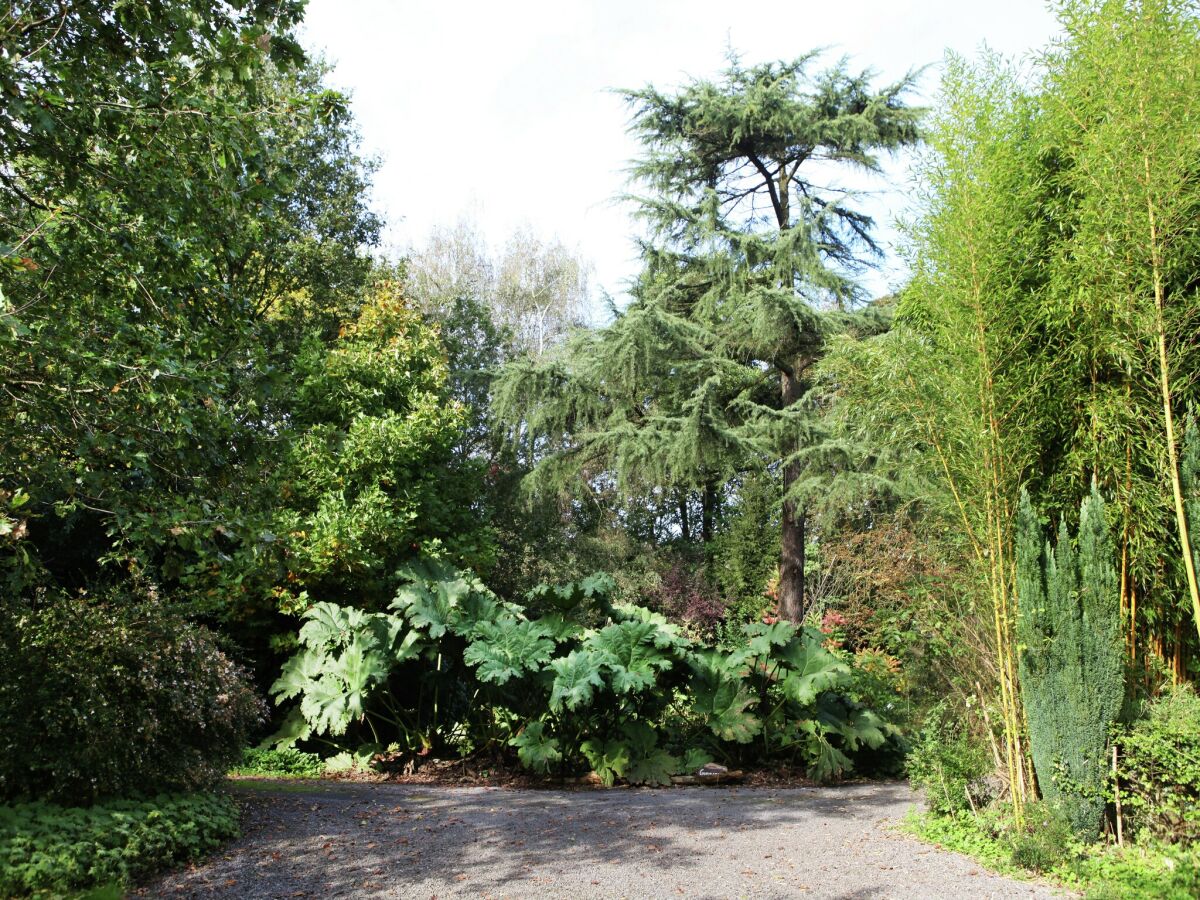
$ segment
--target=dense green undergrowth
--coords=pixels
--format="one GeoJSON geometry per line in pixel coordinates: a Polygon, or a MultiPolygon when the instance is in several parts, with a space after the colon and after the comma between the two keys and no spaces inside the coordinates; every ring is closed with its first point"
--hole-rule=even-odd
{"type": "Polygon", "coordinates": [[[240,763],[229,771],[232,776],[253,777],[316,778],[326,773],[326,765],[319,755],[305,752],[292,748],[275,749],[265,748],[247,748],[240,763]]]}
{"type": "Polygon", "coordinates": [[[406,570],[405,581],[387,612],[369,612],[327,603],[314,604],[305,614],[298,640],[302,648],[285,666],[272,691],[280,704],[292,703],[294,709],[275,742],[282,748],[300,741],[334,748],[365,762],[380,753],[466,755],[484,752],[511,757],[531,771],[545,773],[595,771],[605,783],[668,784],[672,775],[692,771],[708,761],[803,764],[816,779],[836,778],[854,769],[857,759],[875,770],[900,757],[899,729],[871,707],[883,700],[876,676],[857,670],[854,656],[829,648],[823,632],[779,621],[747,624],[735,645],[711,646],[688,637],[664,617],[638,606],[611,603],[612,579],[600,574],[576,583],[532,590],[523,605],[500,599],[470,574],[427,560],[406,570]]]}
{"type": "Polygon", "coordinates": [[[997,818],[978,817],[966,812],[950,814],[927,813],[910,817],[904,827],[922,839],[973,858],[994,871],[1019,878],[1041,875],[1083,892],[1089,900],[1186,900],[1200,895],[1200,848],[1156,843],[1123,847],[1100,844],[1086,845],[1055,841],[1053,836],[1036,830],[1016,835],[997,818]]]}
{"type": "Polygon", "coordinates": [[[1072,826],[1069,806],[1044,802],[1027,804],[1019,826],[1001,784],[989,775],[989,755],[973,741],[962,719],[952,720],[936,707],[926,725],[914,739],[907,762],[909,776],[925,793],[927,813],[910,818],[907,828],[927,841],[967,854],[993,870],[1012,875],[1042,874],[1086,893],[1089,898],[1181,898],[1200,896],[1200,737],[1200,698],[1190,686],[1177,686],[1148,701],[1132,713],[1133,721],[1116,727],[1113,739],[1119,764],[1101,782],[1097,803],[1113,825],[1120,799],[1123,846],[1116,846],[1110,837],[1095,842],[1072,826]]]}
{"type": "Polygon", "coordinates": [[[114,897],[133,882],[170,865],[199,858],[238,833],[238,807],[232,798],[223,794],[166,794],[143,800],[117,800],[86,808],[68,807],[39,802],[0,806],[0,896],[61,896],[97,888],[108,888],[114,897]]]}

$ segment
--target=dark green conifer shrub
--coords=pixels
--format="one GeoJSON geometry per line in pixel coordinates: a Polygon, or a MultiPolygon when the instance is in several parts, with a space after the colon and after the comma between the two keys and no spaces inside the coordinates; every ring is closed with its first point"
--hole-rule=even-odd
{"type": "Polygon", "coordinates": [[[1073,830],[1082,838],[1098,835],[1105,805],[1106,753],[1108,736],[1119,712],[1124,694],[1123,657],[1118,589],[1113,547],[1102,499],[1095,485],[1081,507],[1078,540],[1073,542],[1065,523],[1060,524],[1055,548],[1047,543],[1027,492],[1022,493],[1017,526],[1018,632],[1022,697],[1028,717],[1030,746],[1041,792],[1046,799],[1062,809],[1073,830]]]}

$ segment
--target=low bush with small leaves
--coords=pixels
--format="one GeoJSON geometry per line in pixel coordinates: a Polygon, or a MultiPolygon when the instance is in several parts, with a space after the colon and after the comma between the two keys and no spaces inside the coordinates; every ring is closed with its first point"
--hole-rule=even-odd
{"type": "Polygon", "coordinates": [[[1072,853],[1073,835],[1071,824],[1063,812],[1046,802],[1030,803],[1025,807],[1023,822],[1020,828],[1013,828],[1008,836],[1014,865],[1039,874],[1050,871],[1068,859],[1072,853]]]}
{"type": "Polygon", "coordinates": [[[242,671],[218,648],[214,634],[155,605],[121,602],[100,603],[63,599],[40,608],[6,608],[0,642],[0,775],[0,799],[84,802],[143,793],[198,790],[216,783],[238,759],[265,711],[242,671]]]}
{"type": "Polygon", "coordinates": [[[1146,845],[1123,847],[1107,847],[1100,851],[1089,853],[1061,868],[1055,873],[1069,886],[1083,888],[1087,900],[1193,900],[1200,895],[1200,847],[1185,847],[1153,843],[1146,845]]]}
{"type": "Polygon", "coordinates": [[[1106,843],[1080,844],[1074,839],[1064,816],[1039,803],[1027,806],[1024,826],[1016,829],[1010,811],[1000,806],[975,814],[968,812],[911,814],[904,827],[926,841],[971,857],[991,870],[1011,876],[1041,875],[1083,894],[1086,900],[1192,900],[1200,895],[1200,848],[1151,842],[1121,847],[1106,843]]]}
{"type": "Polygon", "coordinates": [[[30,895],[54,896],[101,887],[121,888],[170,865],[199,858],[211,852],[238,832],[238,807],[230,797],[220,794],[175,794],[143,800],[119,800],[82,809],[37,802],[0,807],[0,895],[14,897],[30,895]]]}

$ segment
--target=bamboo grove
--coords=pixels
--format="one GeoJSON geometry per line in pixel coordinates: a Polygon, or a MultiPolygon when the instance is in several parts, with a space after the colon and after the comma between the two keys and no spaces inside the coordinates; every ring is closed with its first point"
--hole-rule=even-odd
{"type": "Polygon", "coordinates": [[[1126,657],[1144,682],[1186,679],[1195,659],[1200,621],[1192,533],[1196,533],[1194,430],[1184,428],[1198,395],[1197,297],[1200,131],[1200,29],[1194,4],[1151,0],[1137,3],[1063,3],[1057,8],[1064,34],[1027,71],[989,54],[977,61],[948,57],[939,106],[917,174],[917,211],[906,227],[907,248],[915,275],[898,302],[896,328],[871,342],[847,343],[825,368],[828,379],[878,438],[918,450],[932,508],[970,557],[990,604],[992,667],[1004,724],[1006,766],[1018,797],[1031,788],[1023,747],[1024,721],[1016,670],[1022,651],[1013,631],[1019,604],[1013,539],[1019,493],[1025,485],[1040,516],[1076,525],[1080,501],[1094,482],[1110,503],[1126,657]]]}

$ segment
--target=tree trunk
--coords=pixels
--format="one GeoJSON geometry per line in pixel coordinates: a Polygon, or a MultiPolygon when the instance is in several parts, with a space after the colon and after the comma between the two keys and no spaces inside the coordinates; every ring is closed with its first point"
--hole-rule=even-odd
{"type": "MultiPolygon", "coordinates": [[[[792,501],[783,503],[782,522],[779,599],[779,612],[782,618],[798,623],[804,615],[806,603],[805,578],[804,574],[806,533],[805,512],[792,501]]],[[[782,376],[782,400],[785,407],[794,404],[802,396],[803,390],[797,375],[784,372],[782,376]]],[[[798,465],[792,464],[784,466],[783,481],[783,491],[785,495],[800,474],[798,465]]]]}
{"type": "Polygon", "coordinates": [[[691,539],[691,535],[688,508],[688,491],[681,491],[679,495],[678,506],[682,539],[686,543],[690,543],[691,539]]]}
{"type": "Polygon", "coordinates": [[[716,505],[716,490],[713,482],[709,481],[704,484],[702,495],[702,541],[706,548],[713,537],[714,529],[714,517],[716,505]]]}

